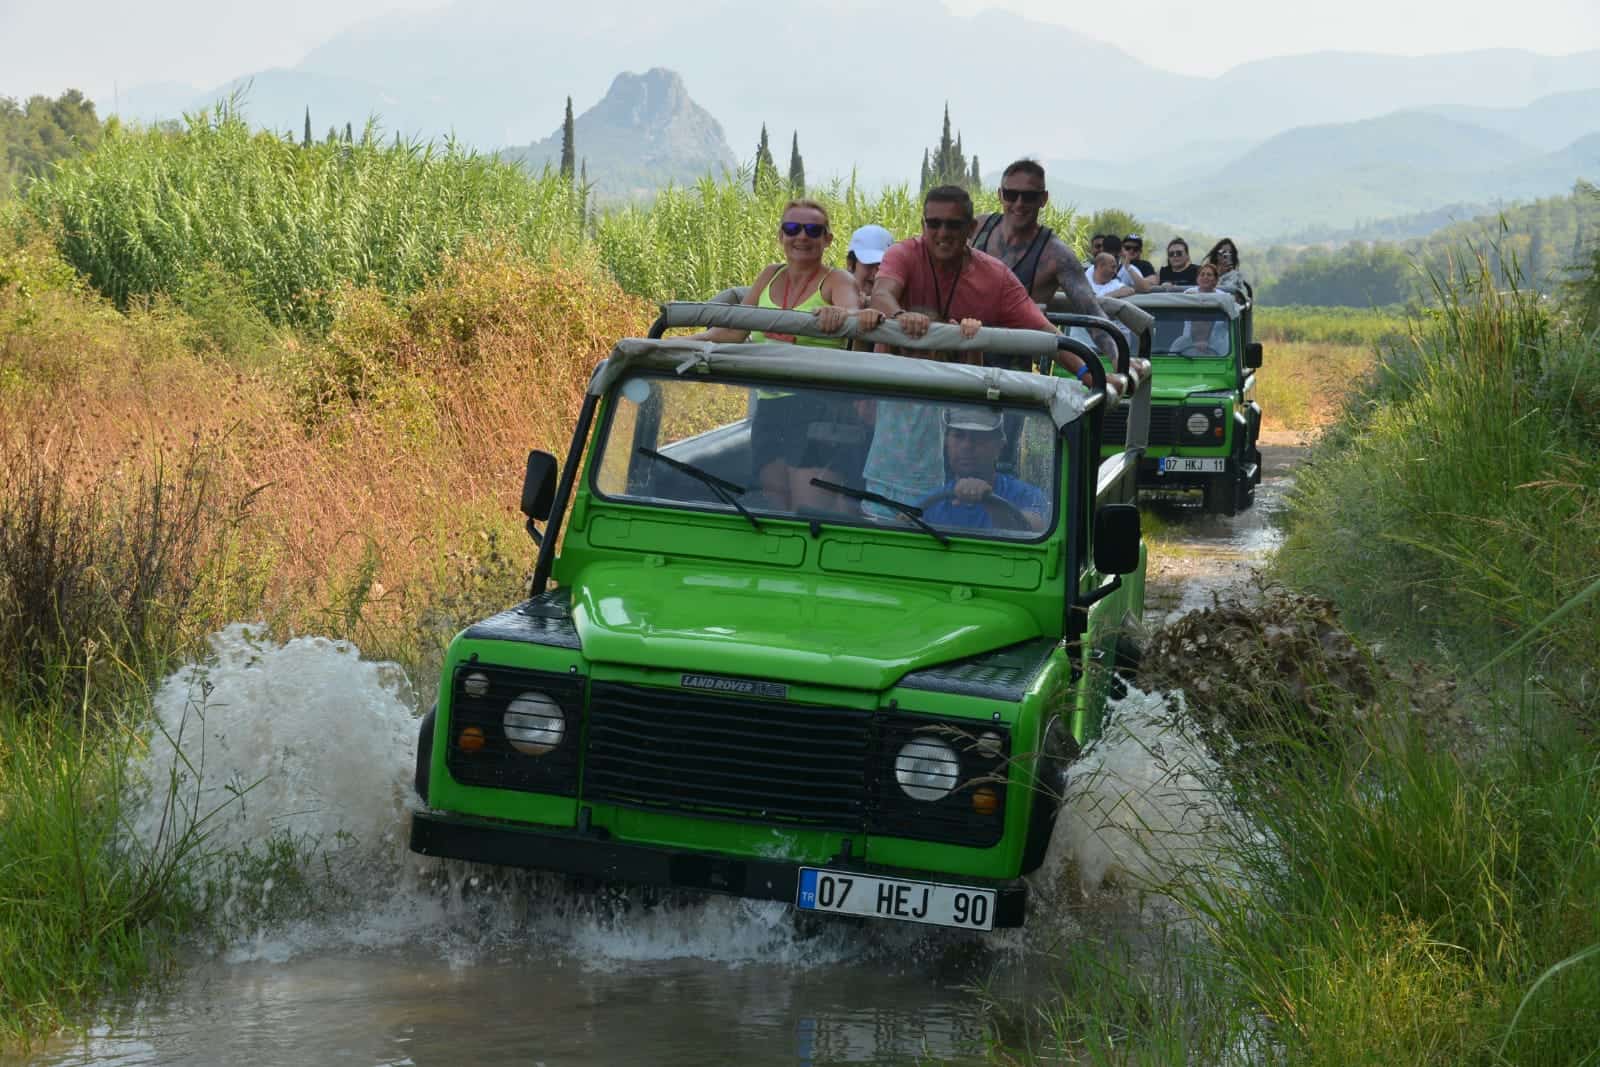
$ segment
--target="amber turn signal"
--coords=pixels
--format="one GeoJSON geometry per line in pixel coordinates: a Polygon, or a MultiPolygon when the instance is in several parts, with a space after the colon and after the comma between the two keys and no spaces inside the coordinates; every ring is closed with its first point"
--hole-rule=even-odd
{"type": "Polygon", "coordinates": [[[987,786],[982,786],[972,792],[972,805],[975,813],[987,816],[996,814],[999,808],[999,797],[993,789],[987,786]]]}
{"type": "Polygon", "coordinates": [[[468,726],[462,730],[457,739],[457,747],[464,752],[476,752],[482,750],[485,743],[485,739],[482,729],[476,726],[468,726]]]}

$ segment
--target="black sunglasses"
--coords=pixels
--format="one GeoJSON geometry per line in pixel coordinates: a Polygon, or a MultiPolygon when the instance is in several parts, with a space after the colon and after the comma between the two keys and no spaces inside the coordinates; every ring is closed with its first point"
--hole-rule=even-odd
{"type": "Polygon", "coordinates": [[[819,238],[828,232],[828,227],[824,224],[795,222],[786,220],[780,223],[780,229],[782,233],[790,237],[797,236],[803,230],[808,237],[819,238]]]}
{"type": "Polygon", "coordinates": [[[923,221],[925,228],[936,231],[942,228],[953,231],[957,231],[967,228],[971,225],[972,219],[939,218],[925,217],[923,221]]]}
{"type": "Polygon", "coordinates": [[[1046,194],[1044,190],[1026,190],[1003,187],[999,191],[1003,200],[1009,203],[1020,199],[1024,205],[1032,205],[1040,202],[1046,194]]]}

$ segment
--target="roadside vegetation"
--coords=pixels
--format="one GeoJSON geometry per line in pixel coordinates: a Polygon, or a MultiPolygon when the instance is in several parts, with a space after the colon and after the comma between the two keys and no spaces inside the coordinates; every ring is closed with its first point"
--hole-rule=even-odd
{"type": "Polygon", "coordinates": [[[1242,1062],[1296,1064],[1562,1064],[1591,1062],[1600,1040],[1600,810],[1600,680],[1592,656],[1600,618],[1600,416],[1595,383],[1600,338],[1585,310],[1600,292],[1600,270],[1591,270],[1566,307],[1504,284],[1487,256],[1467,257],[1455,275],[1436,277],[1438,310],[1386,340],[1297,478],[1285,544],[1265,592],[1195,613],[1152,639],[1140,683],[1186,694],[1172,725],[1208,745],[1224,770],[1209,788],[1232,799],[1240,818],[1215,828],[1208,859],[1146,888],[1171,895],[1189,919],[1150,966],[1114,947],[1067,954],[1060,998],[1029,1018],[997,1012],[1002,1062],[1051,1062],[1064,1051],[1086,1063],[1242,1062]]]}
{"type": "MultiPolygon", "coordinates": [[[[189,875],[204,834],[131,855],[122,832],[125,767],[147,739],[149,691],[210,632],[235,619],[264,619],[274,631],[351,638],[370,656],[397,659],[425,680],[455,625],[514,599],[531,562],[514,495],[527,448],[565,452],[570,417],[592,368],[616,337],[643,332],[659,299],[699,297],[748,280],[776,253],[770,227],[787,193],[714,182],[663,193],[652,206],[593,216],[568,186],[465,153],[360,138],[302,147],[224,115],[196,118],[186,129],[108,130],[94,152],[65,159],[21,197],[0,203],[0,697],[0,1039],[27,1040],[82,1018],[98,999],[160,969],[180,937],[203,926],[204,889],[189,875]]],[[[1542,673],[1528,707],[1593,698],[1570,660],[1595,603],[1575,599],[1595,573],[1593,402],[1577,333],[1542,305],[1467,291],[1447,315],[1416,321],[1299,311],[1262,314],[1269,364],[1262,380],[1306,381],[1273,400],[1290,428],[1308,428],[1338,412],[1297,401],[1381,368],[1347,408],[1303,493],[1284,573],[1335,598],[1365,634],[1404,623],[1389,590],[1434,606],[1440,636],[1487,636],[1503,647],[1570,604],[1510,661],[1542,673]],[[1473,373],[1511,375],[1509,412],[1546,437],[1491,433],[1490,414],[1460,432],[1448,422],[1482,398],[1447,357],[1458,336],[1517,354],[1473,373]],[[1414,463],[1372,485],[1356,479],[1368,431],[1414,463]],[[1413,497],[1444,470],[1460,485],[1454,497],[1413,497]],[[1374,534],[1379,517],[1334,510],[1356,500],[1395,523],[1374,534]],[[1360,576],[1368,564],[1404,586],[1380,588],[1360,576]],[[1375,395],[1391,398],[1381,419],[1367,416],[1375,395]]],[[[1494,911],[1506,934],[1469,1037],[1508,1019],[1515,994],[1589,934],[1584,915],[1536,901],[1554,870],[1571,902],[1595,895],[1583,857],[1557,862],[1594,790],[1570,767],[1561,796],[1534,792],[1550,768],[1519,748],[1488,760],[1453,763],[1477,812],[1508,798],[1545,813],[1516,838],[1517,860],[1490,870],[1497,882],[1448,884],[1426,909],[1405,904],[1422,867],[1389,879],[1395,894],[1347,898],[1378,974],[1398,943],[1401,961],[1427,959],[1428,937],[1467,937],[1443,922],[1501,894],[1522,912],[1494,911]]],[[[1371,822],[1369,837],[1341,836],[1351,887],[1376,876],[1368,852],[1418,811],[1385,808],[1415,760],[1454,759],[1427,745],[1390,752],[1386,734],[1361,732],[1336,747],[1273,795],[1278,802],[1336,792],[1315,814],[1371,822]]],[[[1229,1020],[1263,1020],[1282,1042],[1287,1018],[1325,1010],[1309,990],[1269,988],[1240,962],[1205,979],[1229,1020]]],[[[906,189],[872,197],[838,186],[816,190],[841,236],[868,220],[910,234],[920,212],[906,189]]],[[[1130,1022],[1196,1027],[1127,976],[1097,987],[1130,1022]]],[[[1324,861],[1313,853],[1262,883],[1290,914],[1309,913],[1324,861]]],[[[1542,988],[1520,1041],[1544,1041],[1575,975],[1577,964],[1542,988]]],[[[1339,829],[1300,810],[1259,807],[1258,819],[1315,842],[1339,829]]],[[[1490,824],[1478,817],[1429,847],[1462,863],[1490,824]]],[[[1247,899],[1232,905],[1263,945],[1295,948],[1247,899]]],[[[1482,970],[1489,934],[1466,944],[1468,975],[1482,970]]],[[[1303,942],[1310,963],[1357,941],[1303,942]]],[[[1059,212],[1045,221],[1076,240],[1084,221],[1059,212]]],[[[1573,759],[1580,747],[1541,736],[1542,751],[1573,759]]],[[[1245,932],[1216,918],[1217,945],[1245,932]]],[[[1325,972],[1349,991],[1367,977],[1325,972]]]]}

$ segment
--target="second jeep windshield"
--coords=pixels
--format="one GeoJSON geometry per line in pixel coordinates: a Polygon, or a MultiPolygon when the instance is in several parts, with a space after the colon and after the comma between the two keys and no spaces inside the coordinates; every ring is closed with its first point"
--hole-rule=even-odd
{"type": "Polygon", "coordinates": [[[618,384],[609,419],[605,422],[593,475],[594,488],[602,497],[701,510],[737,512],[728,494],[755,516],[915,530],[920,526],[900,508],[860,497],[875,495],[916,510],[922,522],[947,535],[1033,540],[1052,527],[1059,479],[1057,441],[1050,418],[1044,411],[789,385],[769,387],[669,377],[635,376],[618,384]],[[677,464],[660,462],[649,453],[671,458],[677,464]],[[820,481],[853,490],[839,493],[820,481]]]}
{"type": "Polygon", "coordinates": [[[1224,314],[1198,310],[1179,314],[1163,309],[1157,315],[1152,335],[1152,352],[1156,354],[1168,354],[1210,357],[1225,357],[1231,355],[1230,322],[1224,314]]]}

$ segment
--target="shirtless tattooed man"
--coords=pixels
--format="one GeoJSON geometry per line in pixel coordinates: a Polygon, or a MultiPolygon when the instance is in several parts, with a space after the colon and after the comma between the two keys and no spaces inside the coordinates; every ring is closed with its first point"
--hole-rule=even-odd
{"type": "MultiPolygon", "coordinates": [[[[1062,239],[1039,223],[1039,214],[1048,200],[1044,169],[1036,162],[1024,159],[1012,163],[1003,174],[1000,189],[1003,211],[980,218],[972,246],[1001,260],[1013,271],[1036,303],[1047,304],[1058,288],[1064,293],[1073,312],[1088,315],[1103,315],[1078,258],[1062,239]]],[[[1091,331],[1102,352],[1109,358],[1115,354],[1111,343],[1102,330],[1091,331]]]]}

